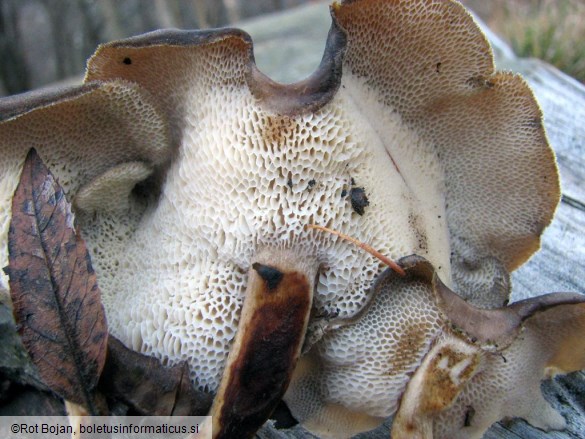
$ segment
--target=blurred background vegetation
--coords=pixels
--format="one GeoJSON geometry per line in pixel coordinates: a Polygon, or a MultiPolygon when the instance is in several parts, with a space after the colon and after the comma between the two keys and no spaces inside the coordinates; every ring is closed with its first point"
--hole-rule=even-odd
{"type": "Polygon", "coordinates": [[[464,0],[461,2],[470,8],[496,33],[509,43],[516,54],[521,57],[532,57],[541,59],[553,65],[581,82],[585,83],[585,0],[464,0]]]}
{"type": "Polygon", "coordinates": [[[262,14],[284,10],[302,4],[315,2],[312,0],[90,0],[0,0],[0,95],[14,94],[83,74],[86,61],[100,43],[122,38],[162,28],[181,28],[188,29],[222,27],[262,14]]]}
{"type": "MultiPolygon", "coordinates": [[[[86,60],[100,43],[161,28],[175,27],[192,29],[228,26],[243,20],[263,14],[287,9],[301,4],[322,2],[322,0],[51,0],[0,0],[0,95],[14,94],[83,74],[86,60]]],[[[497,33],[510,43],[515,52],[521,57],[537,57],[553,64],[580,81],[585,82],[585,0],[461,0],[464,4],[473,10],[497,33]]]]}

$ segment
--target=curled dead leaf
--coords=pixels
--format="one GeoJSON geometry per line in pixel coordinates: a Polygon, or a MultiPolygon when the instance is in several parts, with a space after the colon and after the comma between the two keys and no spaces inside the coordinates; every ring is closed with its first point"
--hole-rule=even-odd
{"type": "Polygon", "coordinates": [[[187,363],[178,364],[172,367],[163,366],[159,360],[139,353],[127,348],[117,339],[110,335],[108,339],[107,359],[99,385],[99,390],[110,398],[121,400],[140,415],[161,416],[201,416],[206,414],[211,405],[212,395],[195,390],[191,385],[187,363]]]}

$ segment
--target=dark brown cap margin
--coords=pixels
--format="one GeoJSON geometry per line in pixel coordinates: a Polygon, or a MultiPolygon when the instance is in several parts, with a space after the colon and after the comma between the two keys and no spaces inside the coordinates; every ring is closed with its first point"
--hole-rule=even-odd
{"type": "Polygon", "coordinates": [[[118,48],[139,48],[155,46],[198,46],[211,44],[233,38],[240,39],[250,47],[250,55],[253,62],[252,40],[249,34],[239,29],[233,28],[219,28],[221,29],[198,30],[162,29],[135,36],[120,40],[110,42],[103,45],[103,47],[118,48]]]}
{"type": "MultiPolygon", "coordinates": [[[[341,81],[343,57],[347,40],[345,33],[339,26],[332,9],[332,25],[330,29],[321,63],[315,72],[305,79],[291,84],[283,84],[275,82],[259,70],[255,62],[252,38],[248,33],[239,29],[229,28],[190,31],[174,29],[158,30],[141,35],[105,44],[98,49],[95,56],[99,53],[101,48],[121,49],[126,48],[137,49],[158,46],[173,46],[194,47],[228,41],[232,44],[239,46],[247,52],[247,63],[246,82],[251,92],[265,108],[277,114],[291,116],[316,111],[330,101],[338,90],[341,81]]],[[[92,78],[92,64],[90,59],[86,78],[92,78]]]]}
{"type": "Polygon", "coordinates": [[[334,7],[331,7],[332,23],[328,35],[323,57],[317,70],[304,80],[290,84],[280,84],[270,79],[260,71],[252,60],[247,80],[250,88],[254,96],[271,110],[279,114],[293,116],[298,114],[314,112],[329,103],[340,87],[342,72],[342,64],[347,42],[346,34],[339,25],[334,14],[334,7]]]}
{"type": "MultiPolygon", "coordinates": [[[[435,295],[437,305],[451,326],[451,329],[465,336],[473,343],[478,343],[488,350],[493,349],[499,351],[507,347],[514,341],[524,322],[538,313],[546,311],[557,306],[585,303],[585,295],[576,293],[556,293],[539,296],[518,302],[502,308],[488,309],[478,308],[467,302],[448,287],[442,282],[431,263],[422,257],[415,255],[411,255],[403,258],[397,262],[405,269],[407,275],[404,281],[415,280],[429,283],[435,295]]],[[[397,276],[393,271],[387,270],[376,279],[376,285],[382,285],[389,276],[397,276]]]]}

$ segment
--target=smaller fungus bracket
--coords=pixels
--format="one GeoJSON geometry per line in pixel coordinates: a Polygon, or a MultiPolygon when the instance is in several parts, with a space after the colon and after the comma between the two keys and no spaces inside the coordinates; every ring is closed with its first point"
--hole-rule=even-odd
{"type": "Polygon", "coordinates": [[[325,437],[349,437],[369,425],[376,424],[376,416],[389,416],[396,412],[392,435],[398,437],[480,437],[490,425],[501,419],[500,405],[511,403],[506,413],[524,418],[535,425],[540,425],[537,413],[548,413],[543,425],[561,429],[560,417],[546,402],[540,392],[540,380],[558,373],[567,373],[584,368],[585,296],[579,294],[557,293],[534,298],[496,309],[481,309],[470,304],[444,285],[432,265],[421,256],[411,255],[396,262],[405,272],[404,277],[389,268],[379,275],[372,289],[371,303],[361,318],[349,325],[331,329],[301,360],[284,400],[306,428],[325,437]],[[360,385],[373,380],[377,383],[376,391],[360,392],[360,385]],[[343,381],[352,376],[352,385],[343,381]],[[314,407],[310,413],[304,406],[314,407]],[[328,388],[327,393],[317,389],[328,388]],[[523,394],[521,389],[531,389],[523,394]]]}
{"type": "Polygon", "coordinates": [[[483,309],[475,307],[462,299],[443,284],[430,264],[419,256],[410,256],[399,261],[407,273],[407,279],[419,279],[431,284],[436,304],[444,319],[443,332],[437,339],[407,386],[393,424],[392,437],[480,437],[489,426],[501,418],[501,413],[523,417],[533,424],[542,428],[563,428],[562,419],[543,398],[540,389],[540,380],[561,373],[568,373],[585,368],[585,346],[582,338],[585,333],[585,296],[581,294],[555,293],[529,299],[496,309],[483,309]],[[510,404],[506,411],[501,409],[501,404],[510,404]],[[473,410],[473,420],[469,415],[470,406],[473,410]]]}
{"type": "Polygon", "coordinates": [[[522,330],[509,346],[496,352],[483,350],[481,358],[481,372],[472,377],[453,404],[435,417],[434,426],[434,437],[443,438],[461,437],[479,439],[492,424],[504,418],[520,417],[537,427],[544,430],[563,429],[566,425],[565,420],[544,398],[541,392],[541,381],[557,374],[573,372],[585,368],[585,347],[583,342],[585,330],[585,308],[584,295],[580,301],[560,293],[555,300],[557,304],[536,312],[522,322],[522,330]]]}

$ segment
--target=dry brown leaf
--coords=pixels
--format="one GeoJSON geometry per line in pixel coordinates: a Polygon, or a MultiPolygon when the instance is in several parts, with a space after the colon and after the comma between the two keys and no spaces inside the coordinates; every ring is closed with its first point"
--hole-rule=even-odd
{"type": "Polygon", "coordinates": [[[106,364],[99,385],[100,391],[108,397],[118,399],[130,406],[141,415],[160,416],[201,416],[207,413],[211,405],[212,395],[197,391],[193,388],[189,379],[189,369],[186,362],[170,367],[165,367],[159,360],[128,349],[118,340],[110,335],[108,342],[108,351],[106,364]]]}
{"type": "Polygon", "coordinates": [[[74,227],[74,216],[63,191],[34,149],[30,149],[12,203],[12,218],[8,235],[10,288],[18,330],[24,345],[45,384],[65,399],[86,407],[91,414],[98,414],[95,402],[95,390],[105,361],[107,341],[107,326],[95,275],[86,246],[74,227]]]}

